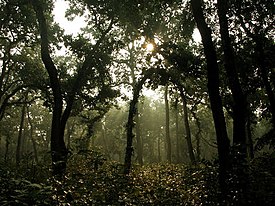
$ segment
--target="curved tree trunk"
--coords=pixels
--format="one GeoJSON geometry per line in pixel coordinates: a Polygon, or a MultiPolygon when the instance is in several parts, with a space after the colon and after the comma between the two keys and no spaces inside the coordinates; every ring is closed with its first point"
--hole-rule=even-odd
{"type": "Polygon", "coordinates": [[[64,136],[64,131],[62,131],[61,119],[62,117],[63,102],[61,88],[56,67],[55,66],[50,55],[49,48],[48,34],[47,23],[44,15],[43,6],[37,1],[32,1],[34,7],[39,24],[40,33],[41,39],[41,54],[42,60],[45,66],[49,76],[54,99],[53,108],[51,130],[51,147],[52,163],[53,175],[61,178],[65,173],[68,153],[65,145],[64,136]]]}
{"type": "Polygon", "coordinates": [[[102,42],[104,38],[111,29],[113,24],[113,18],[111,21],[107,29],[103,31],[101,36],[90,52],[86,57],[82,65],[78,70],[73,83],[71,87],[71,91],[68,91],[66,101],[66,107],[63,112],[63,100],[60,81],[58,75],[56,67],[50,55],[49,48],[48,31],[48,27],[44,13],[43,8],[42,2],[33,0],[31,2],[36,13],[37,21],[38,19],[41,41],[41,57],[49,76],[50,82],[51,87],[53,95],[53,111],[52,115],[51,136],[51,147],[52,163],[53,175],[59,178],[63,178],[65,173],[68,155],[68,151],[66,147],[64,139],[65,127],[72,110],[75,98],[76,93],[81,90],[87,79],[89,75],[86,75],[87,70],[91,68],[95,64],[94,58],[94,54],[98,49],[102,42]]]}

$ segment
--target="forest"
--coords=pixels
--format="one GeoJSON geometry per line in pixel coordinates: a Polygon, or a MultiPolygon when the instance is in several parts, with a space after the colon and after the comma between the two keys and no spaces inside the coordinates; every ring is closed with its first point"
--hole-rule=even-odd
{"type": "Polygon", "coordinates": [[[275,3],[269,0],[59,0],[0,0],[0,195],[0,205],[6,206],[13,205],[92,205],[96,206],[119,205],[191,206],[208,205],[243,206],[274,205],[275,199],[275,25],[275,3]],[[64,17],[70,22],[82,18],[83,26],[70,34],[57,20],[58,2],[66,6],[64,17]]]}

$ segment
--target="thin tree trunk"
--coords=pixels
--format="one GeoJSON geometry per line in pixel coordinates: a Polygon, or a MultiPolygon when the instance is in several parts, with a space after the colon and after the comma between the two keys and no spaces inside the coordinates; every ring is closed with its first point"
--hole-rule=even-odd
{"type": "Polygon", "coordinates": [[[221,98],[219,90],[219,70],[217,62],[217,57],[211,35],[211,31],[205,21],[202,8],[202,0],[191,0],[191,4],[194,17],[201,35],[204,48],[204,52],[206,57],[207,66],[207,70],[208,84],[207,84],[210,102],[216,132],[218,148],[219,164],[219,180],[222,196],[221,198],[225,199],[228,192],[227,183],[229,169],[231,168],[229,158],[230,142],[228,138],[225,121],[221,98]]]}
{"type": "Polygon", "coordinates": [[[107,142],[106,137],[106,133],[105,122],[102,122],[102,129],[101,127],[102,131],[102,136],[105,149],[105,153],[108,159],[111,160],[110,151],[109,151],[107,142]]]}
{"type": "Polygon", "coordinates": [[[179,132],[179,117],[178,102],[178,98],[176,99],[175,112],[175,116],[176,132],[176,155],[177,163],[180,163],[180,147],[179,132]]]}
{"type": "MultiPolygon", "coordinates": [[[[137,148],[137,155],[138,163],[141,165],[143,165],[143,156],[142,141],[141,135],[140,122],[140,118],[138,114],[137,114],[135,118],[136,120],[136,132],[137,148]]],[[[138,105],[137,103],[137,108],[139,108],[138,105]]]]}
{"type": "Polygon", "coordinates": [[[161,142],[161,139],[159,135],[157,139],[158,143],[157,145],[158,147],[158,161],[160,164],[161,160],[161,144],[160,146],[161,142]]]}
{"type": "Polygon", "coordinates": [[[6,164],[8,162],[9,150],[10,141],[10,137],[8,134],[6,137],[5,151],[4,160],[6,164]]]}
{"type": "Polygon", "coordinates": [[[249,115],[247,121],[247,135],[248,155],[250,159],[253,159],[254,157],[254,149],[252,135],[251,118],[250,120],[251,116],[252,115],[249,115]]]}
{"type": "Polygon", "coordinates": [[[167,160],[170,164],[172,161],[172,155],[171,146],[170,129],[170,114],[169,110],[168,93],[168,85],[166,85],[165,88],[165,92],[164,96],[165,102],[166,120],[166,127],[165,125],[166,131],[165,129],[166,133],[166,148],[167,160]]]}
{"type": "Polygon", "coordinates": [[[22,142],[24,126],[26,110],[26,104],[23,104],[22,110],[21,113],[21,117],[18,136],[17,142],[16,157],[16,165],[18,166],[20,163],[22,155],[22,142]]]}
{"type": "Polygon", "coordinates": [[[66,131],[67,131],[66,135],[67,139],[66,137],[67,141],[66,140],[67,144],[68,145],[66,145],[69,151],[71,148],[71,137],[74,130],[74,125],[74,120],[72,120],[73,122],[69,121],[67,122],[66,129],[67,127],[66,131]]]}
{"type": "Polygon", "coordinates": [[[38,157],[37,148],[35,140],[33,136],[33,126],[30,115],[29,109],[27,106],[27,112],[28,122],[30,126],[30,136],[33,148],[34,154],[34,159],[37,164],[38,162],[38,157]]]}
{"type": "Polygon", "coordinates": [[[201,160],[201,151],[200,147],[201,137],[202,130],[201,128],[201,124],[199,119],[196,114],[197,113],[193,111],[192,114],[195,120],[198,130],[196,133],[196,149],[197,153],[196,158],[198,162],[201,160]]]}
{"type": "Polygon", "coordinates": [[[184,122],[186,133],[186,140],[188,148],[188,152],[191,163],[192,164],[194,164],[196,162],[194,153],[192,144],[192,140],[190,127],[188,117],[188,110],[186,100],[185,94],[184,94],[182,89],[180,89],[180,92],[182,100],[183,106],[184,118],[184,122]]]}

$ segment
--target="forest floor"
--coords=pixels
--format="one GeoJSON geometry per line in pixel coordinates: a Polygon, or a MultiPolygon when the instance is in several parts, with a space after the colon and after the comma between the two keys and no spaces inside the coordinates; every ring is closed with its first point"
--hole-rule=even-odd
{"type": "MultiPolygon", "coordinates": [[[[1,163],[0,172],[0,205],[93,205],[97,206],[118,205],[194,205],[219,205],[219,198],[217,165],[211,162],[202,162],[194,166],[175,164],[152,164],[144,166],[134,166],[130,175],[125,176],[123,173],[123,167],[120,163],[106,161],[100,156],[95,157],[88,154],[84,156],[82,155],[75,156],[69,160],[66,178],[62,181],[57,181],[50,177],[50,172],[49,167],[45,165],[24,164],[20,167],[15,168],[7,164],[1,163]]],[[[234,185],[234,177],[230,178],[232,182],[228,198],[229,205],[274,205],[275,199],[275,158],[269,155],[265,155],[255,159],[250,164],[247,178],[249,181],[249,190],[245,192],[239,191],[234,185]]]]}

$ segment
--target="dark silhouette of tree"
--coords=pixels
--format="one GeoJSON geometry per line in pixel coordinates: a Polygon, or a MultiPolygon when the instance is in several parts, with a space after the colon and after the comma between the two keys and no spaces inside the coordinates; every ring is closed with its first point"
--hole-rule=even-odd
{"type": "MultiPolygon", "coordinates": [[[[62,177],[65,173],[67,160],[68,156],[68,151],[65,144],[64,138],[64,134],[66,123],[72,112],[75,101],[76,96],[80,93],[82,89],[87,82],[89,77],[89,72],[92,72],[95,66],[100,67],[102,64],[102,57],[97,55],[99,51],[98,50],[103,41],[105,37],[111,29],[113,25],[113,20],[110,20],[108,27],[103,31],[97,42],[88,53],[85,57],[85,60],[79,68],[76,75],[72,81],[71,90],[67,94],[65,101],[66,101],[66,106],[64,109],[62,86],[59,77],[58,71],[55,64],[52,59],[49,48],[50,45],[48,33],[49,27],[44,13],[44,9],[45,5],[38,1],[32,1],[33,8],[34,8],[39,25],[39,28],[41,40],[41,54],[42,60],[48,73],[50,81],[50,86],[52,90],[53,100],[52,110],[53,110],[52,120],[51,135],[51,147],[53,174],[58,177],[62,177]]],[[[104,81],[102,81],[103,85],[102,86],[101,91],[97,97],[99,99],[106,95],[106,100],[108,99],[108,95],[112,95],[115,93],[105,93],[109,89],[104,85],[104,81]]],[[[104,73],[100,71],[99,67],[99,79],[103,80],[104,73]]]]}
{"type": "Polygon", "coordinates": [[[230,143],[227,134],[225,121],[222,104],[221,96],[219,92],[219,70],[217,62],[217,57],[211,35],[211,30],[205,21],[205,18],[203,12],[203,6],[201,0],[192,0],[191,3],[193,14],[202,38],[202,42],[204,47],[204,51],[206,58],[207,66],[207,70],[208,84],[207,84],[210,102],[211,107],[215,126],[218,148],[220,171],[219,178],[222,195],[227,193],[226,179],[228,178],[228,171],[230,167],[229,155],[229,151],[230,143]]]}

